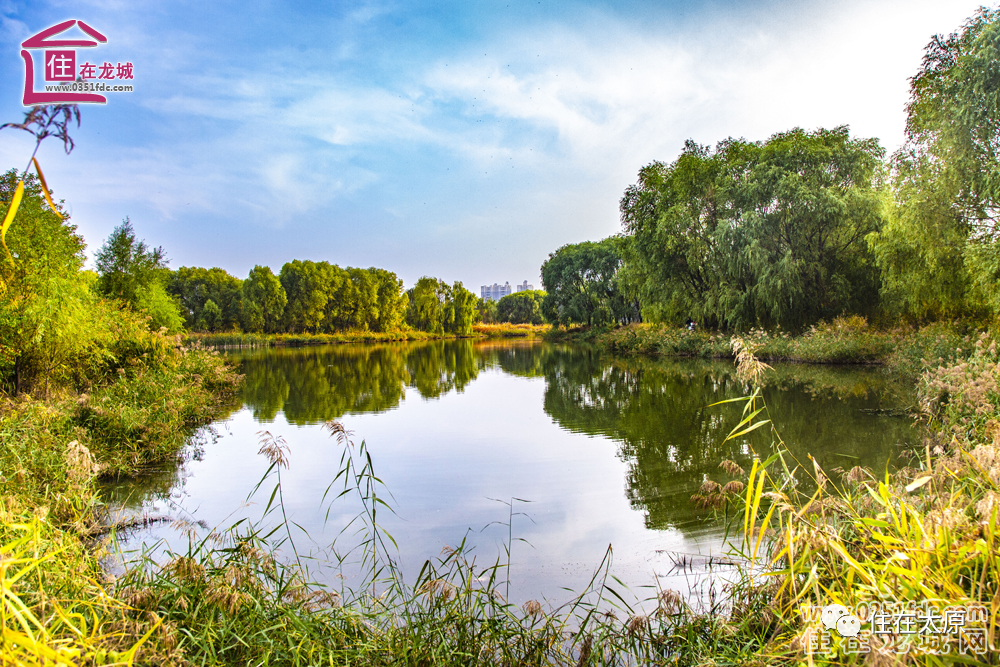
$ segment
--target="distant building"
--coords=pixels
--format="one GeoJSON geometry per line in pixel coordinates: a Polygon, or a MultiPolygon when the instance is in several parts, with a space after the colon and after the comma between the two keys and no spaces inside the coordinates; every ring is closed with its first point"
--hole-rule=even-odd
{"type": "Polygon", "coordinates": [[[495,283],[491,286],[481,286],[481,298],[487,301],[498,301],[503,297],[512,293],[512,289],[509,281],[502,285],[495,283]]]}
{"type": "Polygon", "coordinates": [[[534,286],[527,283],[527,279],[521,284],[515,285],[516,291],[518,292],[522,291],[533,290],[534,286]]]}

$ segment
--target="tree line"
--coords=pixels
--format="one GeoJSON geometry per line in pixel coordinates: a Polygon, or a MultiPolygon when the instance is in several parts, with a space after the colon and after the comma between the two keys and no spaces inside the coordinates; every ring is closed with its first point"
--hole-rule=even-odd
{"type": "Polygon", "coordinates": [[[640,319],[681,324],[693,321],[709,327],[743,330],[758,326],[800,330],[822,319],[853,313],[884,322],[997,315],[1000,311],[1000,125],[1000,11],[981,9],[951,36],[935,36],[926,49],[921,68],[911,80],[904,146],[888,158],[878,140],[851,136],[848,127],[780,132],[763,141],[728,138],[711,147],[688,141],[675,161],[645,165],[620,201],[622,234],[602,241],[566,245],[551,254],[541,270],[548,296],[542,312],[553,322],[594,324],[623,323],[640,319]]]}
{"type": "Polygon", "coordinates": [[[497,304],[479,299],[458,281],[450,284],[437,278],[424,277],[408,290],[394,272],[379,268],[343,268],[325,261],[293,260],[284,264],[277,276],[267,266],[255,266],[242,281],[220,268],[183,267],[170,271],[163,248],[151,248],[137,238],[133,224],[127,218],[110,235],[96,256],[98,293],[126,304],[133,310],[145,314],[154,328],[164,327],[169,331],[186,330],[204,332],[237,331],[256,333],[330,333],[346,331],[392,332],[405,328],[439,334],[468,335],[479,321],[497,322],[541,322],[540,305],[544,293],[524,292],[506,297],[497,304]]]}

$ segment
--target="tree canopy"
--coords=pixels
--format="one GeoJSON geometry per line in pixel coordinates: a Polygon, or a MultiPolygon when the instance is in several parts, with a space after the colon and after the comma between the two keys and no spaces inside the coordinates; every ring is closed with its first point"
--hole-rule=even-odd
{"type": "Polygon", "coordinates": [[[712,150],[689,141],[678,159],[668,165],[657,161],[640,170],[638,183],[627,189],[620,205],[623,227],[632,236],[624,251],[628,265],[624,278],[637,291],[646,316],[667,322],[693,319],[707,325],[739,329],[778,325],[792,330],[845,311],[871,314],[878,304],[878,272],[864,238],[882,228],[885,194],[882,185],[882,150],[876,139],[852,139],[846,127],[810,132],[798,129],[774,135],[764,142],[727,139],[712,150]]]}
{"type": "Polygon", "coordinates": [[[120,300],[129,307],[148,316],[154,329],[165,328],[170,332],[179,331],[184,327],[179,307],[166,292],[166,283],[169,278],[166,255],[161,247],[149,248],[144,241],[138,239],[130,219],[126,218],[109,236],[96,255],[95,263],[99,276],[97,283],[98,292],[105,297],[120,300]]]}
{"type": "Polygon", "coordinates": [[[546,292],[542,290],[525,290],[502,297],[496,304],[496,321],[519,324],[523,323],[542,324],[544,320],[542,313],[542,305],[546,296],[546,292]]]}
{"type": "Polygon", "coordinates": [[[542,314],[547,321],[564,325],[575,323],[594,325],[616,322],[624,324],[639,319],[637,306],[627,295],[629,291],[620,272],[622,265],[622,252],[628,240],[618,237],[612,237],[599,242],[586,242],[566,245],[551,253],[541,267],[542,281],[547,294],[542,303],[542,314]]]}
{"type": "Polygon", "coordinates": [[[1000,250],[997,245],[1000,216],[1000,35],[1000,11],[981,9],[959,30],[948,36],[935,36],[926,48],[921,69],[911,80],[906,127],[907,143],[894,155],[892,163],[895,199],[886,228],[870,240],[884,276],[886,308],[916,317],[948,317],[990,309],[1000,312],[1000,250]]]}

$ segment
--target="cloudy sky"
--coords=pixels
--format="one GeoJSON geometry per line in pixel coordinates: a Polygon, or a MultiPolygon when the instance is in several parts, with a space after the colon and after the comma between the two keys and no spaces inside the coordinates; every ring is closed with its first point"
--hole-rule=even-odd
{"type": "MultiPolygon", "coordinates": [[[[796,126],[810,129],[848,124],[856,136],[878,137],[890,152],[901,143],[908,83],[932,34],[955,31],[980,3],[961,0],[874,0],[703,2],[506,2],[340,2],[0,0],[0,121],[20,120],[24,74],[19,42],[64,19],[81,19],[108,37],[108,44],[78,52],[92,62],[133,62],[135,92],[110,94],[107,106],[84,105],[76,150],[67,157],[56,142],[45,143],[39,155],[50,187],[63,199],[93,252],[115,225],[128,215],[143,238],[166,249],[172,266],[219,266],[242,278],[257,263],[278,269],[293,258],[393,269],[409,286],[423,274],[462,281],[476,292],[485,282],[539,282],[539,265],[561,244],[604,238],[620,230],[616,203],[643,164],[674,159],[687,138],[708,145],[730,136],[758,140],[796,126]]],[[[0,167],[24,167],[32,145],[25,132],[0,131],[0,167]]]]}

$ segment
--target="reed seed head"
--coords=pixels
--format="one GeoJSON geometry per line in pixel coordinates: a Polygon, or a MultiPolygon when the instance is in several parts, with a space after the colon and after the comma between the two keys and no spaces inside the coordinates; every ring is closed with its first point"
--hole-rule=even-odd
{"type": "Polygon", "coordinates": [[[724,460],[718,465],[731,477],[741,477],[745,475],[745,470],[736,463],[730,460],[724,460]]]}

